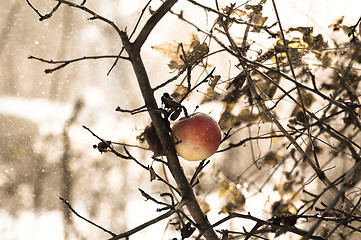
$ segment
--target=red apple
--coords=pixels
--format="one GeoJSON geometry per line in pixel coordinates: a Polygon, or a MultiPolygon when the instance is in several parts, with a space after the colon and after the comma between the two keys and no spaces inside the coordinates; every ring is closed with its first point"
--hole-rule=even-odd
{"type": "Polygon", "coordinates": [[[205,159],[209,157],[215,153],[220,145],[222,136],[220,128],[216,121],[208,115],[203,113],[196,113],[188,118],[184,117],[175,123],[172,127],[172,133],[175,144],[176,152],[177,150],[178,155],[187,160],[192,161],[196,161],[205,159]]]}

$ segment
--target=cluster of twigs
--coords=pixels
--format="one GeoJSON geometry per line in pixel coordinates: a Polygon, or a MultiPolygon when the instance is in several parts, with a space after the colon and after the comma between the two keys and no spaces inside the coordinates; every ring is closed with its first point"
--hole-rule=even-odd
{"type": "MultiPolygon", "coordinates": [[[[215,9],[190,0],[188,2],[218,17],[211,30],[204,30],[185,18],[182,13],[175,13],[171,9],[178,0],[166,0],[151,16],[135,37],[135,33],[143,16],[151,1],[146,4],[135,27],[130,36],[113,22],[88,8],[85,0],[80,4],[64,0],[56,0],[57,4],[50,13],[43,15],[27,0],[30,7],[44,20],[51,17],[61,5],[75,8],[90,14],[89,20],[99,20],[111,26],[119,36],[122,46],[118,55],[88,56],[68,60],[56,61],[30,56],[29,58],[57,66],[44,72],[52,73],[74,62],[93,59],[111,58],[115,60],[109,72],[115,67],[119,59],[129,61],[132,65],[145,103],[142,107],[132,110],[128,110],[118,107],[117,111],[127,112],[135,114],[146,110],[149,114],[167,161],[158,160],[169,169],[177,185],[173,185],[165,178],[133,157],[125,146],[123,155],[115,149],[110,141],[106,141],[84,126],[90,133],[100,141],[97,147],[100,152],[110,152],[120,158],[133,161],[150,174],[152,180],[157,179],[168,186],[172,193],[164,193],[161,197],[170,197],[171,204],[160,201],[140,189],[144,197],[162,206],[158,211],[167,211],[161,215],[129,231],[119,234],[115,234],[79,215],[65,199],[61,199],[73,213],[99,228],[110,234],[112,239],[128,238],[133,234],[176,213],[180,223],[179,230],[183,239],[193,236],[196,228],[198,232],[197,240],[203,236],[208,240],[241,238],[248,239],[252,237],[266,239],[267,234],[293,233],[305,239],[327,239],[341,229],[346,229],[344,237],[359,232],[361,213],[359,207],[361,200],[358,193],[351,199],[349,193],[356,188],[360,179],[361,165],[361,150],[358,135],[361,131],[359,94],[357,90],[361,77],[353,68],[360,60],[360,43],[356,36],[356,28],[360,20],[351,29],[352,40],[344,46],[350,52],[341,60],[347,64],[339,64],[335,70],[338,74],[331,83],[321,83],[302,59],[303,50],[299,47],[293,48],[282,26],[275,1],[271,0],[278,21],[266,27],[262,21],[262,7],[266,1],[262,1],[254,5],[243,4],[239,7],[234,4],[221,8],[216,0],[215,9]],[[324,184],[322,192],[314,193],[306,190],[307,181],[303,181],[300,188],[294,194],[301,192],[306,196],[302,201],[302,205],[294,212],[289,210],[290,203],[279,202],[273,209],[272,218],[264,220],[251,215],[229,212],[228,216],[212,224],[208,219],[198,203],[193,189],[199,183],[198,176],[209,162],[203,160],[194,173],[192,180],[188,181],[179,162],[169,132],[168,118],[175,110],[184,109],[180,104],[194,90],[214,77],[214,69],[200,82],[192,86],[191,80],[193,68],[202,63],[204,59],[220,52],[226,52],[237,61],[238,75],[229,80],[225,89],[214,101],[223,101],[226,107],[221,117],[221,125],[232,125],[233,129],[228,129],[224,141],[228,146],[218,151],[223,152],[242,146],[246,143],[266,139],[285,139],[285,148],[290,150],[282,160],[275,163],[275,169],[291,158],[294,162],[293,167],[286,175],[290,181],[295,175],[296,169],[306,165],[313,171],[304,178],[317,178],[324,184]],[[188,23],[221,48],[210,54],[205,45],[197,44],[205,50],[198,56],[196,51],[188,52],[181,46],[180,58],[182,62],[176,75],[158,86],[152,87],[140,53],[141,48],[156,25],[168,13],[175,15],[181,20],[188,23]],[[277,131],[240,140],[234,143],[229,141],[239,124],[240,116],[232,115],[233,106],[243,99],[258,109],[257,114],[262,117],[257,120],[277,127],[277,131]],[[177,80],[184,75],[187,82],[187,92],[180,97],[172,110],[162,109],[157,104],[154,93],[177,80]],[[319,148],[329,148],[335,157],[342,155],[353,165],[338,177],[330,179],[324,167],[330,162],[320,159],[319,148]],[[248,42],[251,31],[265,33],[279,42],[265,52],[258,52],[258,57],[254,60],[250,60],[250,46],[248,42]],[[232,219],[245,219],[256,222],[251,230],[217,230],[219,225],[232,219]],[[285,125],[279,118],[277,112],[281,104],[287,98],[294,106],[289,123],[285,125]],[[231,25],[246,25],[241,44],[237,43],[230,31],[231,25]],[[325,102],[323,107],[315,111],[311,107],[315,99],[325,102]],[[344,126],[340,128],[335,126],[333,120],[343,115],[344,126]],[[313,222],[309,228],[303,230],[296,224],[300,221],[313,222]],[[242,20],[240,7],[249,10],[247,21],[242,20]],[[330,191],[333,198],[326,204],[322,199],[330,191]],[[320,226],[324,222],[333,223],[332,227],[325,228],[323,233],[320,226]],[[286,82],[291,88],[283,86],[281,81],[286,82]],[[269,61],[275,61],[273,66],[268,65],[269,61]],[[188,209],[189,215],[183,210],[184,206],[188,209]],[[333,139],[336,143],[331,143],[327,138],[333,139]],[[263,89],[260,83],[268,86],[263,89]],[[267,87],[274,91],[266,92],[267,87]],[[223,35],[226,40],[220,40],[223,35]]],[[[327,50],[321,37],[311,35],[312,31],[305,28],[300,28],[295,31],[301,32],[308,46],[304,50],[326,58],[322,53],[327,50]]],[[[216,94],[216,82],[207,94],[216,94]]],[[[254,124],[256,120],[251,120],[249,124],[254,124]]],[[[205,63],[202,68],[208,69],[205,63]]]]}

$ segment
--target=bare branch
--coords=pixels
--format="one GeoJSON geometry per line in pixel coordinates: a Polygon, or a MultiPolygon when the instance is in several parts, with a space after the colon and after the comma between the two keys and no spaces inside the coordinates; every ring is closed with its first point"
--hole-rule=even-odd
{"type": "Polygon", "coordinates": [[[140,49],[156,25],[163,17],[172,7],[177,1],[178,0],[166,0],[157,10],[148,20],[142,29],[134,42],[134,46],[132,46],[136,49],[140,49]]]}
{"type": "Polygon", "coordinates": [[[42,21],[52,17],[53,14],[57,11],[61,4],[59,1],[56,6],[47,14],[43,15],[31,4],[29,0],[26,0],[26,1],[30,7],[34,10],[34,12],[38,14],[39,18],[39,21],[42,21]]]}
{"type": "Polygon", "coordinates": [[[130,60],[128,59],[130,58],[121,56],[113,55],[97,55],[95,56],[86,56],[78,58],[67,60],[48,60],[41,58],[33,56],[29,56],[28,59],[34,59],[39,61],[42,62],[50,64],[58,64],[60,65],[56,67],[51,69],[47,69],[46,68],[45,73],[53,73],[53,72],[62,68],[63,68],[69,64],[80,61],[95,59],[119,59],[130,60]]]}
{"type": "Polygon", "coordinates": [[[164,219],[168,218],[169,217],[181,209],[185,203],[186,202],[182,201],[176,205],[174,209],[172,209],[165,213],[155,218],[136,227],[130,230],[123,233],[117,235],[109,239],[110,240],[114,240],[123,238],[127,238],[132,235],[150,226],[159,222],[164,219]]]}
{"type": "MultiPolygon", "coordinates": [[[[134,28],[133,29],[132,33],[130,34],[129,39],[131,39],[135,33],[142,18],[145,12],[152,0],[149,0],[148,2],[142,10],[140,15],[134,28]]],[[[107,74],[108,76],[112,70],[116,65],[119,59],[118,57],[114,62],[110,69],[109,70],[107,74]]],[[[124,50],[124,48],[123,46],[119,54],[117,55],[120,56],[121,56],[124,50]]]]}
{"type": "Polygon", "coordinates": [[[113,236],[116,236],[116,234],[104,228],[97,224],[82,216],[74,210],[70,203],[65,199],[61,197],[58,198],[70,209],[72,213],[76,215],[78,217],[84,220],[94,226],[113,236]]]}

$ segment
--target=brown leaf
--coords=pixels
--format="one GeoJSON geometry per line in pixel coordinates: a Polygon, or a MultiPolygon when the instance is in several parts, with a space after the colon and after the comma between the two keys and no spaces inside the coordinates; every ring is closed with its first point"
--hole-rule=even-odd
{"type": "Polygon", "coordinates": [[[284,200],[280,200],[273,203],[271,209],[272,207],[272,216],[277,217],[288,216],[296,213],[297,211],[297,210],[293,204],[288,202],[282,201],[284,200]]]}
{"type": "Polygon", "coordinates": [[[260,118],[258,114],[254,114],[247,108],[245,108],[236,116],[237,122],[243,123],[241,122],[248,123],[253,123],[258,120],[260,118]]]}
{"type": "Polygon", "coordinates": [[[191,35],[190,43],[179,43],[175,41],[172,43],[165,43],[154,46],[152,46],[153,49],[163,54],[172,60],[170,62],[168,65],[170,69],[176,69],[181,70],[186,66],[190,66],[195,65],[202,61],[203,57],[210,51],[208,46],[205,42],[201,43],[200,42],[198,37],[195,33],[191,35]]]}
{"type": "Polygon", "coordinates": [[[244,204],[245,206],[246,199],[241,189],[237,188],[234,183],[227,183],[229,182],[223,180],[219,189],[220,191],[219,193],[220,197],[223,196],[227,198],[227,201],[220,211],[220,213],[228,213],[236,211],[240,211],[243,210],[244,204]]]}
{"type": "Polygon", "coordinates": [[[227,92],[227,94],[223,97],[222,101],[228,103],[236,103],[239,99],[241,97],[242,93],[239,89],[235,88],[231,89],[233,90],[227,92]]]}
{"type": "Polygon", "coordinates": [[[233,127],[240,125],[240,121],[239,123],[236,116],[235,116],[231,113],[227,111],[224,111],[221,116],[219,122],[218,122],[221,129],[223,130],[227,130],[233,127]]]}
{"type": "Polygon", "coordinates": [[[272,166],[276,164],[281,162],[283,159],[280,155],[272,151],[269,152],[265,155],[263,159],[263,163],[267,164],[268,165],[272,166]]]}
{"type": "Polygon", "coordinates": [[[150,176],[150,180],[151,182],[156,179],[156,174],[152,166],[149,167],[150,176]]]}
{"type": "Polygon", "coordinates": [[[220,182],[219,191],[219,197],[223,197],[227,195],[230,191],[230,186],[229,182],[225,181],[227,180],[223,180],[220,182]]]}
{"type": "MultiPolygon", "coordinates": [[[[260,14],[256,14],[253,19],[253,23],[258,26],[261,27],[263,26],[266,21],[267,21],[268,17],[264,17],[263,18],[262,13],[258,13],[260,14]]],[[[260,28],[256,27],[255,26],[252,30],[252,32],[258,32],[256,33],[260,32],[260,28]]]]}
{"type": "Polygon", "coordinates": [[[202,104],[215,100],[219,100],[221,98],[221,94],[210,88],[208,88],[206,93],[203,98],[200,104],[202,104]]]}
{"type": "Polygon", "coordinates": [[[340,25],[342,24],[344,17],[344,16],[339,17],[341,18],[336,19],[334,23],[330,25],[329,24],[329,28],[330,28],[334,31],[339,31],[340,29],[340,25]]]}
{"type": "Polygon", "coordinates": [[[221,77],[220,75],[216,75],[212,77],[211,76],[210,83],[209,85],[212,90],[214,89],[218,82],[221,78],[221,77]]]}
{"type": "Polygon", "coordinates": [[[152,123],[151,125],[146,127],[143,133],[143,136],[146,141],[148,145],[150,150],[153,151],[155,157],[160,156],[164,156],[165,154],[162,146],[158,135],[156,132],[155,128],[152,123]]]}
{"type": "MultiPolygon", "coordinates": [[[[173,93],[170,95],[173,97],[175,101],[180,102],[180,101],[185,95],[186,93],[187,95],[188,89],[188,88],[182,85],[175,85],[174,90],[173,88],[173,93]]],[[[193,93],[190,93],[187,97],[186,99],[188,99],[191,95],[193,93]]]]}
{"type": "Polygon", "coordinates": [[[161,53],[172,60],[170,62],[168,65],[170,69],[181,69],[184,63],[180,57],[181,53],[180,43],[179,43],[175,41],[172,43],[165,43],[154,46],[151,48],[161,53]]]}
{"type": "Polygon", "coordinates": [[[179,43],[175,41],[172,43],[165,43],[154,46],[152,46],[152,50],[153,49],[161,53],[171,59],[178,59],[179,57],[180,50],[179,47],[179,43]]]}

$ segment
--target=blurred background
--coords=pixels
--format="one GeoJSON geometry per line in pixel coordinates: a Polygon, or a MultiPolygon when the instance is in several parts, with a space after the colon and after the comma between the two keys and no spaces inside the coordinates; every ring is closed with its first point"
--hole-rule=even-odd
{"type": "MultiPolygon", "coordinates": [[[[108,75],[115,59],[104,59],[80,61],[46,75],[43,70],[56,67],[27,57],[32,56],[49,60],[63,60],[96,55],[117,55],[122,47],[119,37],[110,26],[96,20],[88,20],[89,15],[77,9],[61,6],[50,19],[39,21],[39,17],[25,1],[15,0],[2,1],[0,24],[0,238],[9,240],[22,239],[105,239],[110,236],[71,214],[58,197],[66,198],[79,214],[116,233],[130,229],[156,216],[156,204],[144,201],[137,188],[143,189],[156,196],[168,189],[157,181],[150,182],[148,173],[132,162],[117,158],[109,153],[101,154],[91,146],[100,142],[81,126],[86,125],[99,136],[107,140],[147,147],[136,139],[150,121],[147,114],[132,115],[116,112],[114,108],[132,109],[142,106],[143,102],[130,63],[120,60],[108,75]]],[[[291,26],[314,26],[316,30],[333,38],[328,27],[338,17],[345,16],[344,23],[354,24],[360,16],[360,1],[297,0],[277,1],[285,29],[291,26]]],[[[167,42],[184,41],[196,30],[169,13],[157,26],[144,46],[142,53],[153,87],[173,76],[168,67],[169,59],[150,47],[167,42]]],[[[240,166],[252,165],[251,153],[247,147],[214,156],[202,189],[209,193],[209,201],[214,209],[222,205],[217,194],[212,195],[219,183],[212,177],[219,176],[219,172],[228,177],[238,175],[240,166]],[[245,160],[236,161],[240,150],[245,160]]],[[[148,1],[140,0],[99,1],[87,1],[86,6],[117,24],[120,29],[132,30],[143,8],[148,1]]],[[[184,1],[180,1],[172,10],[177,11],[184,10],[184,16],[205,29],[213,23],[203,11],[184,1]]],[[[164,238],[163,233],[167,227],[167,220],[142,232],[137,236],[150,236],[154,239],[170,239],[173,235],[164,238]]],[[[211,63],[217,67],[217,73],[226,78],[229,73],[229,62],[224,62],[221,57],[214,57],[211,63]]],[[[128,147],[132,154],[146,165],[152,165],[151,152],[128,147]]],[[[31,4],[42,14],[48,13],[55,5],[54,1],[32,0],[31,4]]],[[[210,113],[218,119],[223,107],[219,104],[206,104],[199,109],[210,113]]],[[[195,93],[193,98],[184,104],[192,111],[203,97],[202,93],[195,93]]],[[[263,15],[269,17],[270,23],[274,17],[272,6],[267,3],[263,15]]],[[[190,176],[197,163],[182,163],[190,176]]],[[[174,90],[171,85],[157,92],[157,101],[163,92],[174,90]]],[[[160,1],[153,1],[150,8],[155,9],[160,5],[160,1]]],[[[141,24],[151,15],[147,8],[141,24]]],[[[264,195],[256,204],[269,200],[269,196],[264,195]]],[[[218,1],[224,5],[228,1],[218,1]]]]}

